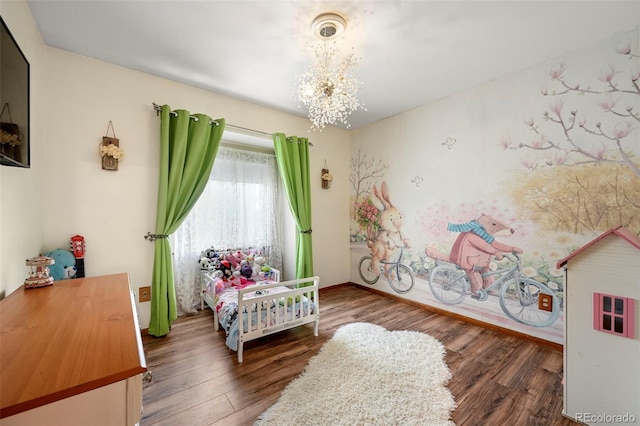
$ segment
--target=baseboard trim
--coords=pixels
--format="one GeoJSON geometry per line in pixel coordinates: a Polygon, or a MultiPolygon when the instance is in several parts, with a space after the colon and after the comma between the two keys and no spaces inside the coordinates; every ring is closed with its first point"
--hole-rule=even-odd
{"type": "Polygon", "coordinates": [[[531,341],[542,346],[548,347],[559,352],[563,352],[563,345],[523,333],[512,330],[482,321],[468,317],[439,308],[407,299],[369,287],[359,284],[350,282],[350,283],[341,284],[334,286],[328,287],[327,290],[337,287],[342,287],[350,285],[375,293],[406,304],[445,316],[449,317],[497,332],[525,340],[531,341]]]}

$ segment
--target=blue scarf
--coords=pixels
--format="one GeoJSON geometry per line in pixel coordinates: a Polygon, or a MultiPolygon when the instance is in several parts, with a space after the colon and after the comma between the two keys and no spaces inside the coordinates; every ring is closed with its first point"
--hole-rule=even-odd
{"type": "Polygon", "coordinates": [[[459,224],[455,224],[449,223],[447,226],[447,230],[453,232],[472,232],[484,239],[488,243],[490,244],[494,242],[495,238],[487,232],[483,226],[475,220],[465,223],[459,224]]]}

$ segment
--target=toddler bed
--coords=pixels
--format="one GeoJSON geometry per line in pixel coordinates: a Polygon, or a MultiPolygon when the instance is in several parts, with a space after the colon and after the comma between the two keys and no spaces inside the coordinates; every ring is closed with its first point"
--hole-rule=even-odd
{"type": "Polygon", "coordinates": [[[274,274],[275,281],[265,281],[229,287],[217,292],[212,284],[216,278],[204,270],[202,276],[202,292],[201,309],[205,302],[213,311],[216,331],[221,325],[227,334],[226,343],[229,348],[236,351],[238,362],[243,362],[243,347],[244,343],[258,338],[310,323],[314,323],[314,335],[318,337],[319,319],[319,277],[315,277],[279,282],[279,273],[274,274]],[[298,288],[297,284],[307,283],[307,286],[298,288]]]}

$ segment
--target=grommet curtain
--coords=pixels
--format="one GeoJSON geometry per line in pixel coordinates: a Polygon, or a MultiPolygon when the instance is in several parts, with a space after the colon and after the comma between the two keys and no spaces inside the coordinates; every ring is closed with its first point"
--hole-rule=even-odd
{"type": "Polygon", "coordinates": [[[172,111],[168,105],[163,105],[161,110],[160,161],[159,186],[156,225],[155,234],[160,237],[154,240],[155,248],[152,281],[151,316],[148,330],[150,335],[161,336],[168,334],[172,323],[177,317],[176,297],[170,244],[167,236],[172,234],[178,228],[200,196],[206,185],[210,174],[225,126],[224,119],[213,120],[205,114],[191,114],[185,110],[172,111]]]}
{"type": "Polygon", "coordinates": [[[287,196],[288,203],[297,227],[296,252],[296,279],[313,277],[313,270],[311,196],[309,157],[309,142],[307,138],[294,136],[288,137],[282,133],[274,133],[273,138],[278,168],[287,196]]]}

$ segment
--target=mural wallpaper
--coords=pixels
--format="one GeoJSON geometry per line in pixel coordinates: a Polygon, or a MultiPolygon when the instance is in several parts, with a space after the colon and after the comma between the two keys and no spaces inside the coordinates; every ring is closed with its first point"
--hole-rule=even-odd
{"type": "Polygon", "coordinates": [[[563,273],[555,268],[556,262],[609,228],[622,225],[640,234],[640,58],[638,30],[612,37],[601,44],[570,53],[561,58],[386,120],[355,135],[351,163],[352,208],[351,249],[352,281],[419,302],[558,343],[563,342],[563,273]]]}

